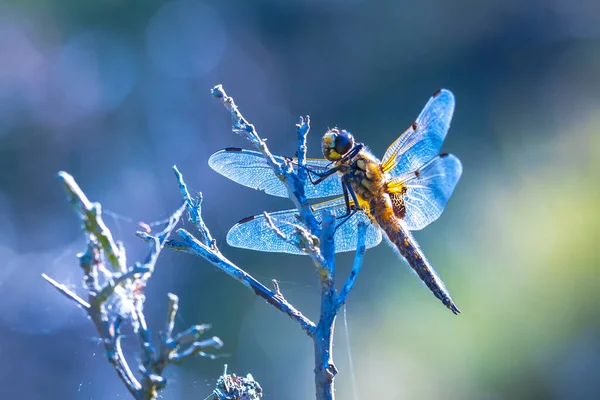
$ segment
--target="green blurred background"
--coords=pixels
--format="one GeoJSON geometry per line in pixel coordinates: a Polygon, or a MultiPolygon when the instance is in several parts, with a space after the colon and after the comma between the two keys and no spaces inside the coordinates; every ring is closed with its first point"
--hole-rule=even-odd
{"type": "MultiPolygon", "coordinates": [[[[77,222],[54,176],[59,169],[70,171],[91,198],[102,203],[114,234],[127,245],[129,261],[143,258],[147,247],[133,236],[138,221],[152,222],[165,218],[181,201],[170,167],[177,163],[192,190],[204,192],[205,220],[227,256],[265,282],[277,278],[286,297],[314,319],[318,311],[318,282],[308,257],[256,253],[230,248],[223,241],[229,227],[246,215],[290,207],[290,202],[241,187],[208,169],[208,155],[226,146],[249,146],[231,132],[229,115],[209,94],[210,87],[221,82],[277,154],[292,155],[295,149],[294,125],[299,114],[312,115],[309,155],[318,157],[320,135],[335,124],[350,130],[379,156],[416,117],[431,94],[442,86],[454,91],[458,103],[444,150],[460,156],[465,173],[440,220],[415,235],[464,314],[456,317],[441,305],[385,244],[367,252],[363,270],[348,303],[348,325],[360,399],[600,399],[599,245],[600,209],[600,4],[597,0],[457,1],[205,1],[4,1],[0,6],[0,358],[0,399],[115,399],[129,396],[107,362],[91,322],[40,278],[42,271],[76,289],[82,280],[75,255],[85,247],[77,222]]],[[[165,251],[146,293],[150,325],[160,327],[166,310],[166,292],[178,293],[181,300],[178,329],[196,323],[210,323],[226,345],[219,360],[197,359],[167,370],[166,399],[202,399],[209,395],[225,362],[237,374],[252,373],[265,389],[265,399],[313,399],[312,344],[294,323],[202,260],[165,251]]],[[[338,399],[353,399],[343,325],[339,319],[335,345],[338,399]]],[[[348,273],[353,255],[341,254],[337,262],[340,273],[348,273]]],[[[134,354],[135,340],[125,340],[134,354]]]]}

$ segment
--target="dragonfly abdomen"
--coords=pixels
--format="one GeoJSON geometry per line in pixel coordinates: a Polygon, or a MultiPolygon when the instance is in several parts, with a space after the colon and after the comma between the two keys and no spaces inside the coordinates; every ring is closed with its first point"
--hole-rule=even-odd
{"type": "Polygon", "coordinates": [[[412,268],[435,296],[449,309],[455,314],[459,314],[460,311],[451,298],[442,281],[438,276],[421,251],[412,235],[403,227],[401,221],[391,212],[386,212],[374,213],[378,223],[388,238],[391,243],[407,261],[412,268]]]}

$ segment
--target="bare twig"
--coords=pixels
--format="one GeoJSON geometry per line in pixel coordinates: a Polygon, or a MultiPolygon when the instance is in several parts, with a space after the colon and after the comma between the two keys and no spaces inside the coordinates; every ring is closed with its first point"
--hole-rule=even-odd
{"type": "MultiPolygon", "coordinates": [[[[256,294],[300,324],[302,328],[307,334],[312,335],[315,325],[311,320],[306,317],[289,303],[286,299],[277,295],[249,274],[237,266],[221,254],[217,247],[212,248],[201,242],[190,233],[184,229],[179,229],[178,232],[183,241],[168,241],[166,245],[172,249],[181,251],[201,257],[205,259],[242,284],[256,294]]],[[[137,232],[137,235],[144,240],[152,240],[152,237],[144,232],[137,232]]]]}
{"type": "Polygon", "coordinates": [[[318,269],[326,262],[322,257],[318,238],[311,233],[308,229],[300,225],[295,224],[291,224],[294,228],[294,232],[290,235],[285,234],[276,226],[269,213],[265,212],[263,214],[268,225],[279,238],[303,251],[311,256],[318,269]]]}
{"type": "Polygon", "coordinates": [[[217,85],[211,90],[211,94],[217,99],[221,101],[225,108],[230,112],[233,126],[233,131],[246,139],[254,145],[263,155],[270,166],[274,169],[275,173],[283,175],[285,172],[284,166],[278,162],[270,152],[266,144],[266,141],[259,136],[254,126],[247,121],[240,112],[233,99],[228,96],[221,85],[217,85]]]}
{"type": "MultiPolygon", "coordinates": [[[[313,234],[318,237],[320,233],[320,225],[313,213],[309,203],[304,193],[304,186],[297,173],[294,172],[291,163],[287,162],[284,164],[278,163],[266,145],[266,141],[260,138],[254,126],[247,121],[240,112],[232,98],[228,96],[221,85],[217,85],[211,90],[212,96],[221,101],[231,115],[233,124],[233,131],[245,138],[261,152],[268,164],[287,187],[288,191],[289,197],[298,209],[300,218],[303,224],[306,225],[313,234]]],[[[303,158],[302,163],[305,159],[305,151],[303,148],[309,130],[308,117],[306,121],[302,121],[297,130],[299,138],[299,148],[297,151],[298,156],[303,158]]]]}
{"type": "Polygon", "coordinates": [[[65,296],[73,301],[80,307],[86,310],[90,309],[90,304],[88,303],[66,287],[66,285],[58,283],[58,282],[51,278],[47,275],[43,273],[42,277],[47,281],[61,293],[65,296]]]}
{"type": "Polygon", "coordinates": [[[298,142],[297,148],[298,166],[299,164],[298,173],[298,179],[303,185],[307,178],[306,162],[307,142],[307,136],[309,132],[310,128],[310,118],[308,115],[305,117],[300,117],[299,122],[296,126],[297,130],[298,142]]]}
{"type": "Polygon", "coordinates": [[[152,237],[150,251],[144,263],[127,267],[125,250],[122,244],[114,241],[111,233],[102,220],[100,205],[89,201],[72,176],[62,171],[58,176],[67,191],[69,200],[76,210],[81,219],[88,241],[87,250],[79,255],[80,265],[84,273],[84,287],[87,292],[87,302],[58,282],[44,274],[43,277],[60,292],[85,310],[93,322],[104,345],[108,359],[115,369],[118,375],[134,398],[146,400],[156,399],[159,391],[167,383],[162,374],[163,370],[168,364],[196,354],[207,354],[203,351],[209,348],[221,348],[222,342],[216,337],[204,340],[199,337],[206,329],[196,329],[192,339],[185,341],[172,339],[175,318],[178,307],[178,297],[169,293],[169,310],[164,332],[161,336],[160,348],[157,353],[152,344],[151,333],[146,323],[143,307],[145,298],[143,293],[147,280],[151,277],[159,254],[189,203],[185,202],[170,217],[164,230],[152,237]],[[142,353],[139,368],[142,373],[142,379],[136,378],[122,352],[120,328],[124,320],[129,320],[132,324],[139,341],[142,353]],[[109,271],[104,265],[104,260],[108,260],[112,267],[109,271]],[[187,348],[181,349],[181,345],[192,342],[187,348]]]}
{"type": "Polygon", "coordinates": [[[148,270],[147,277],[150,277],[154,270],[155,265],[159,255],[163,248],[166,241],[179,221],[183,213],[187,207],[187,202],[184,202],[169,218],[168,222],[165,228],[156,236],[151,249],[143,265],[148,270]]]}
{"type": "Polygon", "coordinates": [[[215,247],[216,242],[212,237],[202,218],[200,217],[203,198],[200,192],[196,200],[192,200],[191,196],[181,174],[175,164],[172,168],[174,172],[182,195],[187,203],[190,220],[195,226],[200,234],[203,242],[212,248],[215,247]]]}
{"type": "Polygon", "coordinates": [[[195,325],[182,332],[178,334],[173,338],[173,342],[179,345],[186,344],[192,342],[201,336],[212,327],[206,323],[201,325],[195,325]]]}
{"type": "Polygon", "coordinates": [[[122,261],[123,257],[119,248],[113,239],[110,231],[105,224],[101,217],[101,207],[99,203],[91,203],[70,174],[62,171],[58,173],[58,177],[65,189],[67,193],[69,201],[75,209],[84,224],[85,231],[94,236],[99,244],[99,248],[104,252],[114,269],[122,272],[126,272],[126,264],[122,261]]]}
{"type": "Polygon", "coordinates": [[[366,235],[367,225],[363,220],[358,223],[358,242],[353,266],[351,272],[338,296],[338,303],[337,305],[338,309],[345,304],[347,296],[352,289],[362,266],[362,262],[366,251],[366,235]]]}
{"type": "Polygon", "coordinates": [[[164,335],[165,341],[170,340],[172,336],[174,328],[176,315],[178,311],[179,297],[171,293],[169,293],[168,296],[169,301],[168,302],[168,310],[166,322],[165,329],[162,333],[164,335]]]}
{"type": "Polygon", "coordinates": [[[197,341],[193,342],[190,346],[183,350],[179,352],[173,352],[170,357],[170,361],[175,362],[179,362],[187,358],[197,355],[199,355],[213,359],[216,358],[214,355],[210,354],[204,352],[204,350],[211,348],[221,348],[223,345],[222,341],[217,337],[211,337],[213,338],[206,339],[202,341],[197,341]]]}

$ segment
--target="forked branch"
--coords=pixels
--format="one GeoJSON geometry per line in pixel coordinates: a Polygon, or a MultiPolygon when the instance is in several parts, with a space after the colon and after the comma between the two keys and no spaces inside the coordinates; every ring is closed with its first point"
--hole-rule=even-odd
{"type": "MultiPolygon", "coordinates": [[[[301,328],[309,335],[313,335],[315,324],[289,303],[284,297],[268,288],[252,276],[225,257],[220,251],[203,221],[201,214],[201,194],[195,201],[187,202],[191,221],[196,221],[195,225],[201,239],[195,237],[185,229],[180,229],[176,232],[180,235],[180,240],[171,239],[166,242],[166,246],[174,250],[181,251],[201,257],[205,259],[262,298],[300,324],[301,328]]],[[[189,192],[181,174],[174,165],[173,169],[184,198],[190,198],[189,192]]],[[[136,235],[147,241],[153,241],[154,237],[145,232],[139,231],[136,235]]]]}
{"type": "Polygon", "coordinates": [[[167,383],[162,374],[164,369],[168,364],[177,362],[194,355],[211,355],[205,350],[221,348],[223,344],[218,337],[203,339],[202,335],[208,329],[208,325],[199,325],[191,328],[181,334],[173,336],[174,323],[178,307],[178,297],[169,293],[168,313],[164,330],[160,336],[160,343],[157,351],[153,346],[150,331],[146,323],[143,306],[145,298],[144,291],[147,281],[151,277],[160,252],[188,205],[185,201],[171,216],[165,228],[153,237],[150,243],[150,250],[143,264],[137,263],[127,268],[125,248],[113,240],[112,235],[102,219],[100,204],[90,202],[73,178],[65,172],[60,172],[58,176],[67,192],[68,198],[79,216],[87,239],[87,247],[85,252],[79,255],[80,266],[84,274],[83,282],[86,291],[87,301],[80,297],[64,285],[44,274],[43,277],[62,294],[84,309],[94,324],[104,345],[107,358],[115,369],[118,375],[134,398],[146,400],[157,399],[159,390],[167,383]],[[138,368],[141,373],[140,379],[135,375],[124,356],[121,347],[121,328],[124,322],[128,322],[132,325],[140,346],[141,356],[138,368]]]}

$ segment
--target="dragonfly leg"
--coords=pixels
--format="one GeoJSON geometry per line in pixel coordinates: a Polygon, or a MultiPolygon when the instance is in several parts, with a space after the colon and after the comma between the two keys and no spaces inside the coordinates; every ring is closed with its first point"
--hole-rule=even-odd
{"type": "Polygon", "coordinates": [[[359,210],[355,208],[351,210],[351,211],[347,216],[339,217],[344,219],[336,225],[335,230],[336,230],[340,227],[359,211],[359,210]]]}
{"type": "Polygon", "coordinates": [[[328,177],[332,175],[337,172],[340,168],[341,167],[334,167],[327,170],[323,172],[318,172],[305,166],[297,166],[306,170],[308,174],[309,179],[313,185],[316,185],[320,183],[328,177]],[[315,179],[313,178],[313,174],[319,178],[315,179]]]}
{"type": "Polygon", "coordinates": [[[342,225],[346,222],[355,214],[359,211],[358,202],[356,195],[347,178],[345,176],[342,180],[342,185],[345,203],[346,205],[346,212],[347,213],[337,218],[343,220],[337,224],[335,228],[336,230],[342,225]],[[355,207],[351,207],[350,202],[350,198],[351,196],[355,207]]]}

